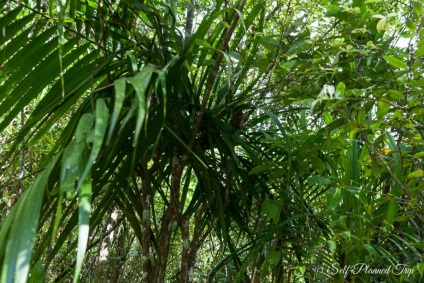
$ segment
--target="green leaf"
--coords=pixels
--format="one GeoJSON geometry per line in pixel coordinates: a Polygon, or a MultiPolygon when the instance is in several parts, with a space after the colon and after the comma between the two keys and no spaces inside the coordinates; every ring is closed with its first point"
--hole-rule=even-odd
{"type": "Polygon", "coordinates": [[[424,13],[423,6],[421,2],[419,1],[414,1],[413,3],[413,7],[414,11],[418,13],[419,15],[423,15],[424,13]]]}
{"type": "MultiPolygon", "coordinates": [[[[26,282],[30,268],[30,262],[38,224],[42,201],[46,190],[48,186],[48,180],[51,173],[57,162],[59,155],[54,158],[54,159],[49,165],[37,178],[31,187],[26,190],[20,198],[16,206],[16,213],[13,214],[15,222],[11,227],[7,239],[1,238],[2,244],[7,242],[5,254],[3,262],[1,277],[1,282],[26,282]]],[[[5,236],[4,229],[8,229],[10,226],[2,226],[0,235],[5,236]]]]}
{"type": "Polygon", "coordinates": [[[389,56],[383,56],[384,59],[391,65],[397,68],[408,68],[408,65],[400,59],[395,57],[389,56]]]}
{"type": "Polygon", "coordinates": [[[279,43],[273,36],[264,36],[260,38],[260,44],[261,42],[263,46],[268,49],[273,49],[278,47],[279,43]]]}
{"type": "Polygon", "coordinates": [[[200,39],[196,39],[195,42],[195,44],[199,45],[199,46],[211,49],[213,49],[213,48],[206,40],[200,39]]]}
{"type": "Polygon", "coordinates": [[[86,141],[87,137],[91,131],[93,125],[95,121],[95,116],[91,113],[85,113],[81,118],[78,123],[78,125],[75,132],[75,142],[77,143],[81,143],[86,141]]]}
{"type": "Polygon", "coordinates": [[[324,172],[325,168],[325,164],[322,160],[322,159],[315,155],[312,155],[311,158],[311,163],[315,170],[317,170],[318,173],[321,174],[324,172]]]}
{"type": "Polygon", "coordinates": [[[272,219],[275,224],[277,224],[280,218],[280,214],[282,207],[283,206],[279,203],[275,201],[267,199],[262,204],[262,209],[263,211],[266,215],[268,220],[272,219]]]}
{"type": "Polygon", "coordinates": [[[41,261],[37,261],[34,265],[31,270],[31,275],[28,282],[30,283],[34,283],[45,282],[45,275],[44,277],[45,272],[43,270],[41,263],[41,261]]]}
{"type": "Polygon", "coordinates": [[[424,271],[424,263],[418,263],[416,267],[421,277],[423,277],[424,271]]]}
{"type": "Polygon", "coordinates": [[[134,87],[136,94],[138,104],[137,107],[138,112],[137,116],[136,127],[134,135],[133,146],[136,146],[141,129],[145,119],[147,109],[146,108],[146,91],[149,86],[152,75],[155,69],[153,65],[148,65],[143,68],[141,72],[140,72],[133,78],[128,79],[128,82],[134,87]]]}
{"type": "Polygon", "coordinates": [[[73,282],[75,283],[79,282],[79,276],[81,269],[87,246],[89,235],[89,224],[91,208],[91,199],[92,189],[91,178],[91,174],[88,174],[83,183],[78,193],[79,200],[78,205],[79,218],[78,229],[78,242],[77,255],[73,282]]]}
{"type": "Polygon", "coordinates": [[[417,170],[419,171],[415,171],[407,175],[407,179],[416,178],[424,177],[424,171],[422,170],[417,170]]]}
{"type": "Polygon", "coordinates": [[[306,270],[306,266],[298,266],[298,268],[301,274],[303,275],[304,274],[306,270]]]}
{"type": "Polygon", "coordinates": [[[424,79],[421,79],[417,80],[411,80],[411,87],[419,87],[424,86],[424,79]]]}
{"type": "Polygon", "coordinates": [[[249,171],[249,175],[252,175],[261,173],[265,171],[267,171],[275,166],[274,164],[261,164],[256,166],[249,171]]]}
{"type": "Polygon", "coordinates": [[[424,44],[419,47],[418,48],[415,52],[415,56],[419,57],[424,55],[424,44]]]}
{"type": "Polygon", "coordinates": [[[103,142],[104,137],[107,127],[108,114],[108,110],[106,105],[103,99],[98,99],[96,102],[96,113],[94,133],[94,138],[91,153],[83,172],[79,177],[79,182],[77,190],[79,190],[80,184],[83,180],[85,180],[100,151],[101,146],[103,142]]]}
{"type": "Polygon", "coordinates": [[[381,258],[380,257],[378,253],[372,245],[368,244],[363,244],[363,247],[369,252],[377,258],[381,258]]]}
{"type": "Polygon", "coordinates": [[[332,255],[334,255],[336,251],[336,243],[334,241],[330,240],[327,241],[327,242],[329,250],[332,255]]]}
{"type": "Polygon", "coordinates": [[[267,254],[267,259],[272,265],[276,265],[280,262],[281,258],[281,251],[270,251],[268,255],[267,254]]]}
{"type": "Polygon", "coordinates": [[[379,101],[377,104],[377,114],[376,112],[377,117],[379,120],[383,120],[390,109],[390,104],[385,102],[379,101]]]}
{"type": "Polygon", "coordinates": [[[68,145],[68,147],[64,150],[61,165],[60,185],[60,189],[61,193],[66,193],[69,197],[73,196],[72,194],[75,188],[75,181],[79,174],[79,169],[78,165],[83,149],[83,145],[73,142],[68,145]]]}
{"type": "Polygon", "coordinates": [[[404,99],[405,97],[402,93],[396,90],[390,90],[389,93],[390,98],[395,99],[404,99]]]}
{"type": "Polygon", "coordinates": [[[125,96],[126,86],[126,78],[122,78],[117,80],[114,82],[115,95],[114,104],[114,108],[108,134],[107,140],[107,144],[109,144],[118,120],[123,104],[125,96]]]}
{"type": "Polygon", "coordinates": [[[424,151],[420,151],[422,152],[415,153],[414,156],[419,157],[424,157],[424,151]]]}
{"type": "Polygon", "coordinates": [[[324,177],[318,176],[312,176],[308,178],[308,186],[311,187],[315,185],[328,185],[332,183],[331,180],[328,179],[324,177]]]}
{"type": "Polygon", "coordinates": [[[343,199],[343,196],[340,189],[338,188],[332,188],[331,190],[327,192],[327,209],[332,210],[336,208],[340,203],[343,199]]]}
{"type": "Polygon", "coordinates": [[[396,216],[398,209],[398,202],[396,201],[390,201],[386,212],[386,225],[385,227],[387,231],[392,231],[394,227],[393,226],[394,220],[396,217],[396,216]]]}
{"type": "Polygon", "coordinates": [[[386,27],[387,21],[385,17],[384,17],[380,19],[377,24],[376,28],[378,32],[384,31],[386,27]]]}
{"type": "Polygon", "coordinates": [[[343,82],[339,82],[336,88],[335,96],[337,97],[338,96],[344,96],[346,86],[345,85],[343,82]]]}

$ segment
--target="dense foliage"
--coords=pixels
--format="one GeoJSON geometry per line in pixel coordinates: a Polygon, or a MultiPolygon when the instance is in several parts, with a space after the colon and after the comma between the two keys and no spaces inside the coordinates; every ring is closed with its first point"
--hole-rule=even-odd
{"type": "Polygon", "coordinates": [[[0,145],[2,198],[0,202],[0,282],[379,282],[420,282],[424,276],[423,190],[424,186],[424,94],[424,8],[421,0],[316,1],[296,0],[260,1],[244,0],[188,1],[166,0],[60,0],[56,1],[0,0],[0,145]]]}

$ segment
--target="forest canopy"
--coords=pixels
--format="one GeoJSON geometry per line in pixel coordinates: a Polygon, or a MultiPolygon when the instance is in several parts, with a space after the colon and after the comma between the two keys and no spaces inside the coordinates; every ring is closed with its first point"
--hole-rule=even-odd
{"type": "Polygon", "coordinates": [[[0,276],[0,282],[381,282],[422,282],[424,275],[424,172],[423,168],[424,152],[424,9],[422,0],[276,0],[189,0],[0,0],[0,276]]]}

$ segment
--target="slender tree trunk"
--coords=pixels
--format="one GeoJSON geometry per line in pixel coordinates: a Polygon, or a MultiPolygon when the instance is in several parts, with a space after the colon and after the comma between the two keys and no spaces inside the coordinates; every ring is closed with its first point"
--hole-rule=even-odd
{"type": "MultiPolygon", "coordinates": [[[[111,260],[110,254],[112,250],[112,246],[115,236],[116,236],[113,230],[111,233],[103,238],[101,242],[101,246],[97,262],[97,265],[94,278],[94,283],[112,282],[111,279],[113,274],[115,273],[113,268],[114,264],[111,260]]],[[[113,228],[118,220],[118,210],[115,206],[110,214],[106,228],[103,233],[113,228]]]]}
{"type": "Polygon", "coordinates": [[[191,282],[190,274],[189,269],[189,259],[190,245],[189,224],[188,217],[186,216],[182,216],[181,225],[180,223],[182,236],[183,243],[182,247],[181,266],[181,271],[180,275],[181,279],[181,282],[191,282]]]}
{"type": "MultiPolygon", "coordinates": [[[[197,211],[195,219],[193,237],[192,235],[192,240],[189,252],[187,256],[187,267],[188,271],[187,278],[187,282],[193,282],[194,271],[196,256],[197,258],[197,253],[206,238],[210,233],[215,222],[218,218],[213,218],[208,227],[203,233],[201,229],[202,224],[202,220],[205,214],[207,206],[205,204],[201,204],[197,211]]],[[[181,279],[184,280],[184,278],[181,279]]]]}
{"type": "Polygon", "coordinates": [[[111,278],[111,282],[118,283],[120,282],[120,279],[122,271],[124,267],[127,255],[127,251],[124,250],[125,247],[124,242],[125,238],[126,240],[125,234],[123,230],[118,230],[118,231],[115,237],[115,242],[114,249],[116,256],[117,260],[114,263],[112,267],[111,278]]]}
{"type": "Polygon", "coordinates": [[[171,164],[171,178],[170,201],[164,215],[161,225],[157,249],[157,258],[152,269],[152,276],[150,282],[164,282],[165,278],[168,261],[168,258],[170,250],[171,237],[175,223],[178,218],[181,221],[179,208],[180,186],[181,177],[183,170],[180,170],[180,157],[177,148],[174,148],[171,164]]]}
{"type": "Polygon", "coordinates": [[[150,256],[149,252],[150,248],[150,240],[151,236],[150,231],[151,231],[150,214],[150,194],[149,189],[147,183],[148,180],[142,180],[142,193],[141,200],[143,209],[142,222],[142,262],[143,282],[150,282],[151,273],[150,275],[151,267],[150,256]]]}
{"type": "Polygon", "coordinates": [[[190,3],[188,3],[187,12],[187,19],[185,29],[185,37],[184,39],[186,43],[190,38],[192,33],[194,17],[195,3],[195,1],[194,0],[190,0],[190,3]]]}

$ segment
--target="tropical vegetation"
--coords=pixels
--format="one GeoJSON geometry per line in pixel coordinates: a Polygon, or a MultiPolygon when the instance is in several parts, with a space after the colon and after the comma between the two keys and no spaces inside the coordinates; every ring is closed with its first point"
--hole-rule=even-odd
{"type": "Polygon", "coordinates": [[[424,275],[424,172],[423,167],[424,155],[424,9],[422,0],[276,0],[216,0],[212,1],[144,0],[0,0],[0,187],[0,282],[422,282],[424,275]]]}

